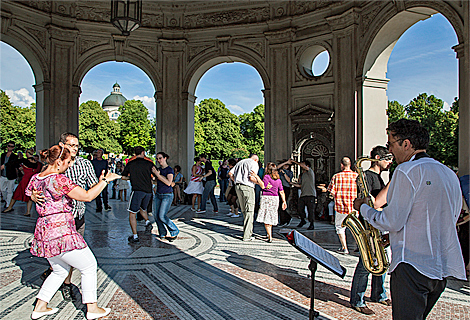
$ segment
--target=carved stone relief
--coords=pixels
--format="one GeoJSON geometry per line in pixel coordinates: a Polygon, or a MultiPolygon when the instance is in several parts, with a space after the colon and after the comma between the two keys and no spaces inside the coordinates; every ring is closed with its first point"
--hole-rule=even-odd
{"type": "Polygon", "coordinates": [[[79,41],[79,54],[82,54],[92,48],[97,46],[101,44],[108,44],[109,42],[102,39],[85,38],[81,38],[79,41]]]}
{"type": "Polygon", "coordinates": [[[25,30],[32,36],[36,39],[40,46],[44,49],[46,48],[46,32],[45,30],[41,30],[28,27],[24,27],[25,30]]]}
{"type": "Polygon", "coordinates": [[[192,60],[195,56],[209,48],[213,48],[214,46],[214,44],[205,44],[201,45],[196,45],[188,46],[188,61],[192,60]]]}
{"type": "Polygon", "coordinates": [[[185,15],[184,20],[184,27],[189,28],[197,28],[215,26],[227,25],[239,23],[251,23],[265,21],[270,18],[269,8],[263,7],[262,8],[242,9],[221,12],[193,14],[185,15]]]}
{"type": "Polygon", "coordinates": [[[239,41],[234,41],[234,44],[246,47],[252,50],[257,53],[257,54],[263,58],[265,57],[265,45],[264,41],[255,41],[237,40],[239,41]]]}

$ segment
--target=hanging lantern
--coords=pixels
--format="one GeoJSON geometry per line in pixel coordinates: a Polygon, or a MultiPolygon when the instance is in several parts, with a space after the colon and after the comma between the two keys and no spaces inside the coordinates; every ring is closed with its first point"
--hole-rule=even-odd
{"type": "Polygon", "coordinates": [[[133,31],[140,27],[142,20],[142,0],[111,0],[111,21],[113,25],[121,31],[122,35],[127,36],[133,31]]]}

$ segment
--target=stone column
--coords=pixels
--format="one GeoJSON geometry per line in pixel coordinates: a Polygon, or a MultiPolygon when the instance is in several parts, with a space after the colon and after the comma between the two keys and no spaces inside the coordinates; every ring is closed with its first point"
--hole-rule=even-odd
{"type": "Polygon", "coordinates": [[[334,96],[335,112],[335,168],[340,166],[338,164],[341,157],[348,156],[353,161],[358,157],[358,146],[361,142],[358,139],[358,123],[357,102],[358,94],[356,85],[357,45],[357,27],[359,16],[356,8],[352,8],[338,16],[329,17],[327,20],[333,30],[333,59],[335,86],[334,96]]]}
{"type": "Polygon", "coordinates": [[[78,134],[78,100],[80,93],[80,87],[72,87],[72,78],[74,67],[75,39],[78,33],[78,30],[65,29],[52,25],[47,26],[50,39],[49,48],[50,46],[49,55],[51,69],[51,81],[49,85],[41,84],[35,87],[38,94],[41,98],[43,105],[38,108],[37,123],[37,138],[38,142],[41,147],[48,147],[57,143],[61,133],[68,131],[78,134]]]}
{"type": "Polygon", "coordinates": [[[44,83],[37,84],[33,86],[35,90],[36,94],[36,150],[38,151],[50,147],[50,143],[49,139],[50,133],[50,116],[51,107],[50,109],[51,91],[51,86],[50,82],[42,82],[44,83]]]}
{"type": "MultiPolygon", "coordinates": [[[[469,107],[470,99],[470,81],[469,77],[470,71],[470,64],[469,60],[470,56],[470,47],[469,43],[470,27],[468,24],[469,20],[467,20],[467,24],[465,25],[466,31],[466,38],[464,44],[460,44],[454,47],[457,54],[457,58],[459,59],[459,133],[458,156],[458,160],[459,176],[470,174],[470,105],[469,107]]],[[[469,18],[468,8],[470,7],[467,3],[467,19],[469,18]]]]}
{"type": "MultiPolygon", "coordinates": [[[[194,103],[195,97],[183,92],[182,87],[186,40],[176,40],[160,39],[161,49],[161,56],[162,84],[161,99],[157,98],[157,147],[158,151],[163,151],[170,155],[169,164],[173,166],[178,163],[184,171],[192,161],[191,157],[194,153],[194,103]]],[[[187,172],[185,171],[187,179],[188,177],[187,172]]]]}
{"type": "Polygon", "coordinates": [[[265,162],[274,161],[290,157],[292,150],[291,132],[289,112],[291,109],[291,90],[292,68],[292,42],[295,36],[294,30],[290,28],[285,30],[264,32],[269,44],[268,70],[271,81],[271,88],[264,89],[265,107],[265,162]]]}
{"type": "MultiPolygon", "coordinates": [[[[388,79],[381,79],[366,77],[364,78],[362,84],[362,108],[359,108],[362,112],[358,119],[361,124],[361,134],[358,135],[360,141],[362,140],[358,147],[358,156],[365,155],[369,155],[371,149],[376,146],[379,145],[385,146],[387,139],[386,129],[388,124],[388,118],[386,112],[388,105],[387,89],[388,79]]],[[[357,105],[361,106],[361,101],[359,100],[357,105]]]]}

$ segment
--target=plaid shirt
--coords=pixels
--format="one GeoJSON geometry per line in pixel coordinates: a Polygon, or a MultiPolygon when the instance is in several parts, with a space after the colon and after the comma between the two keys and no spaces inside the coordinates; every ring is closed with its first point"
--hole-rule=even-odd
{"type": "Polygon", "coordinates": [[[335,203],[335,211],[342,214],[348,214],[355,209],[353,209],[353,204],[354,200],[357,196],[357,188],[356,181],[358,174],[349,169],[336,173],[332,178],[330,183],[328,187],[328,191],[333,195],[335,203]]]}
{"type": "MultiPolygon", "coordinates": [[[[92,163],[88,160],[81,157],[77,156],[72,166],[67,169],[64,174],[73,182],[84,189],[88,189],[98,182],[92,163]]],[[[85,212],[86,208],[85,202],[74,200],[73,201],[72,213],[75,218],[82,218],[85,212]]]]}

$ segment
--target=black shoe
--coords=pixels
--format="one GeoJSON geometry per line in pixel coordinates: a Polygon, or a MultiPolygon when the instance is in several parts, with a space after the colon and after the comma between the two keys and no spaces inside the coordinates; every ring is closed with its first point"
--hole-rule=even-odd
{"type": "Polygon", "coordinates": [[[314,224],[312,223],[310,223],[309,228],[308,226],[307,230],[314,230],[314,224]]]}
{"type": "Polygon", "coordinates": [[[110,206],[106,206],[105,209],[105,211],[110,211],[112,208],[110,206]]]}
{"type": "Polygon", "coordinates": [[[164,238],[166,239],[170,242],[172,242],[177,239],[177,236],[171,237],[172,236],[168,236],[164,238]]]}
{"type": "Polygon", "coordinates": [[[136,243],[140,242],[139,238],[134,238],[132,234],[131,236],[128,237],[128,242],[131,243],[136,243]]]}
{"type": "Polygon", "coordinates": [[[147,232],[151,232],[153,229],[153,225],[150,223],[145,226],[145,231],[147,232]]]}
{"type": "Polygon", "coordinates": [[[98,209],[97,207],[96,212],[97,213],[102,213],[102,208],[100,208],[98,209]]]}
{"type": "Polygon", "coordinates": [[[300,228],[306,224],[306,221],[302,219],[298,225],[297,228],[300,228]]]}
{"type": "Polygon", "coordinates": [[[50,268],[49,268],[43,272],[40,277],[44,282],[51,273],[52,273],[52,269],[50,268]]]}
{"type": "Polygon", "coordinates": [[[59,289],[61,292],[64,300],[67,301],[73,301],[75,298],[72,288],[72,285],[63,283],[59,289]]]}

